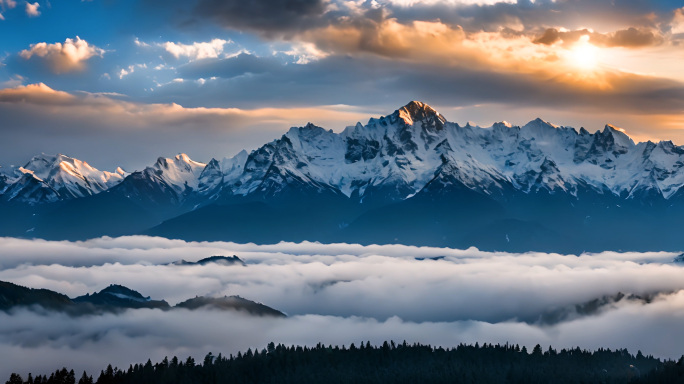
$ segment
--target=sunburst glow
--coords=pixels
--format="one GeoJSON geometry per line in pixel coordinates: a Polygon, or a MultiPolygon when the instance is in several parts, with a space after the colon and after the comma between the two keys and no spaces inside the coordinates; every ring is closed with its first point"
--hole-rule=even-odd
{"type": "Polygon", "coordinates": [[[599,48],[598,48],[590,43],[588,35],[583,35],[580,39],[572,48],[570,52],[570,59],[573,65],[583,70],[591,70],[596,68],[598,64],[599,48]]]}

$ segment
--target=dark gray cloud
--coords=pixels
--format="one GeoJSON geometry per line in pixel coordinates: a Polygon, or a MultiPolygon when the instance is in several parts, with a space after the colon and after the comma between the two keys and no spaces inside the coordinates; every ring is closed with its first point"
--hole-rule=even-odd
{"type": "Polygon", "coordinates": [[[560,31],[555,28],[549,28],[544,31],[543,34],[534,40],[535,43],[540,44],[551,45],[558,42],[571,43],[578,41],[583,36],[588,36],[590,42],[597,46],[608,47],[619,47],[634,48],[658,45],[663,43],[664,39],[660,34],[655,31],[631,27],[606,34],[602,34],[585,29],[573,31],[560,31]]]}
{"type": "Polygon", "coordinates": [[[295,32],[348,22],[361,23],[365,20],[378,21],[383,17],[391,16],[403,23],[409,23],[416,20],[429,21],[439,20],[448,24],[461,26],[468,31],[497,31],[504,27],[514,25],[521,26],[528,30],[535,30],[546,27],[562,27],[574,29],[590,26],[612,29],[623,29],[627,27],[654,27],[670,18],[673,11],[682,5],[677,1],[612,0],[578,0],[501,2],[492,4],[472,4],[453,2],[419,2],[406,6],[387,1],[374,2],[368,1],[358,3],[352,8],[340,1],[306,0],[255,1],[251,2],[208,0],[197,0],[193,2],[182,2],[184,7],[195,7],[191,17],[212,21],[227,28],[260,32],[269,36],[276,36],[280,33],[290,36],[295,32]]]}
{"type": "Polygon", "coordinates": [[[258,0],[252,1],[230,0],[198,0],[195,10],[197,16],[212,20],[226,28],[237,29],[257,30],[268,34],[279,31],[297,30],[303,28],[310,28],[318,24],[318,20],[324,13],[326,9],[326,2],[322,0],[258,0]]]}
{"type": "Polygon", "coordinates": [[[636,28],[631,27],[627,29],[617,31],[607,37],[607,40],[604,44],[609,47],[640,47],[644,46],[657,45],[663,43],[663,38],[652,31],[636,29],[636,28]]]}
{"type": "Polygon", "coordinates": [[[529,31],[547,27],[564,27],[571,30],[589,27],[599,30],[622,29],[628,27],[657,27],[659,23],[669,20],[673,11],[682,5],[676,1],[612,0],[560,0],[558,1],[519,1],[515,3],[502,2],[489,5],[448,3],[426,4],[418,3],[410,7],[390,6],[392,15],[402,21],[419,20],[440,20],[447,23],[461,26],[468,31],[498,31],[502,27],[515,25],[529,31]]]}

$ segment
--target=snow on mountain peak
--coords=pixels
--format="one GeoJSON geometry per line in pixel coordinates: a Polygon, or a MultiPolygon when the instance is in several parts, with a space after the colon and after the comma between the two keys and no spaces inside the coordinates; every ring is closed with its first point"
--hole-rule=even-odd
{"type": "Polygon", "coordinates": [[[498,122],[494,123],[492,127],[495,128],[512,128],[513,126],[512,124],[507,121],[500,121],[502,122],[498,122]]]}
{"type": "Polygon", "coordinates": [[[199,167],[203,168],[206,164],[194,161],[185,153],[181,153],[172,158],[159,157],[155,163],[155,167],[162,169],[168,169],[174,167],[181,167],[184,169],[188,170],[199,167]]]}
{"type": "MultiPolygon", "coordinates": [[[[474,189],[487,189],[488,194],[506,183],[526,193],[542,190],[575,194],[580,185],[588,185],[601,191],[610,190],[619,195],[633,186],[630,178],[649,164],[636,165],[636,155],[620,158],[635,146],[624,131],[612,126],[593,134],[585,130],[555,125],[538,118],[521,127],[504,122],[494,124],[490,129],[468,124],[464,127],[449,122],[429,105],[414,100],[390,115],[370,119],[366,126],[358,123],[337,134],[310,123],[303,127],[293,127],[280,139],[267,144],[250,155],[243,172],[233,174],[225,181],[233,186],[236,194],[245,195],[256,191],[272,169],[315,186],[327,185],[349,197],[356,196],[363,201],[366,194],[377,196],[379,192],[391,200],[403,199],[420,191],[443,164],[448,163],[453,175],[464,185],[474,189]]],[[[678,160],[672,160],[662,168],[673,170],[678,160]]],[[[668,182],[675,182],[675,178],[667,176],[668,182]]],[[[668,190],[676,190],[674,185],[668,190]]]]}
{"type": "MultiPolygon", "coordinates": [[[[309,123],[302,127],[292,127],[281,137],[250,153],[242,151],[235,156],[206,164],[192,160],[184,152],[171,158],[160,157],[153,166],[135,174],[140,183],[156,183],[162,191],[174,190],[180,203],[193,194],[206,198],[217,198],[224,193],[238,195],[284,191],[290,182],[298,188],[339,193],[363,202],[373,199],[395,201],[415,195],[440,173],[446,180],[488,194],[511,187],[527,194],[547,189],[550,193],[568,193],[575,196],[579,188],[594,188],[601,193],[608,190],[618,196],[632,195],[640,190],[657,191],[668,199],[684,186],[684,148],[669,142],[635,144],[623,129],[610,125],[596,132],[555,125],[538,118],[521,127],[505,122],[495,123],[490,128],[450,123],[432,107],[419,101],[412,101],[391,114],[348,127],[340,134],[309,123]]],[[[82,161],[63,155],[43,155],[35,156],[24,167],[1,171],[6,177],[0,179],[0,193],[21,196],[21,187],[32,195],[52,199],[78,197],[96,193],[115,185],[128,175],[119,167],[112,173],[99,171],[82,161]]]]}
{"type": "Polygon", "coordinates": [[[31,158],[24,166],[14,169],[12,186],[13,194],[10,199],[32,203],[46,202],[64,199],[78,198],[99,193],[121,182],[127,174],[119,167],[116,172],[99,171],[85,162],[62,154],[52,155],[43,153],[31,158]]]}
{"type": "Polygon", "coordinates": [[[442,129],[446,119],[432,107],[420,101],[412,101],[397,110],[398,117],[408,125],[414,125],[416,122],[430,120],[434,121],[437,129],[442,129]]]}
{"type": "Polygon", "coordinates": [[[197,189],[199,182],[199,178],[206,165],[206,164],[192,160],[187,154],[181,153],[172,158],[159,157],[153,168],[157,170],[157,174],[168,184],[172,186],[177,192],[182,193],[188,187],[197,189]]]}
{"type": "Polygon", "coordinates": [[[605,135],[610,134],[612,135],[616,144],[622,147],[629,148],[635,145],[634,141],[629,137],[624,129],[608,124],[606,124],[602,133],[605,135]]]}

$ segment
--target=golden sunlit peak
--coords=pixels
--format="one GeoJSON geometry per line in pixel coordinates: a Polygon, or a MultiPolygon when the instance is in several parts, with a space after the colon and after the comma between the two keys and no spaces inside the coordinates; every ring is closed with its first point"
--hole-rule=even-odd
{"type": "Polygon", "coordinates": [[[622,128],[615,126],[611,124],[606,124],[606,127],[608,127],[616,131],[618,131],[626,134],[626,130],[622,128]]]}
{"type": "Polygon", "coordinates": [[[592,70],[596,68],[598,64],[598,60],[599,48],[589,43],[589,35],[583,35],[573,46],[570,51],[569,57],[573,65],[583,70],[592,70]]]}

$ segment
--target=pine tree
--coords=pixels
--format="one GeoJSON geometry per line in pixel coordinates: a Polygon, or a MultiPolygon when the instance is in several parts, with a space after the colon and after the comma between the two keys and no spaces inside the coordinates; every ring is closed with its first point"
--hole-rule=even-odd
{"type": "Polygon", "coordinates": [[[93,384],[93,380],[92,376],[88,376],[86,372],[84,371],[81,377],[78,382],[78,384],[93,384]]]}
{"type": "Polygon", "coordinates": [[[12,373],[10,376],[9,380],[5,383],[8,384],[24,384],[24,382],[20,375],[15,373],[12,373]]]}

